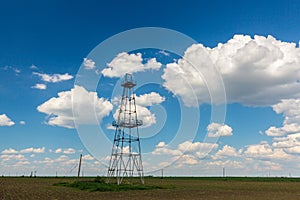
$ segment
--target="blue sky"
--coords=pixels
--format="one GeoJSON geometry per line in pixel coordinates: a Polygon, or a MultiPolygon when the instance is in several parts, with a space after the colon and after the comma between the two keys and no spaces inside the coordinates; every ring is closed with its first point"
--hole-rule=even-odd
{"type": "Polygon", "coordinates": [[[299,102],[300,58],[299,48],[300,12],[300,5],[298,1],[245,1],[230,1],[143,1],[111,1],[107,2],[93,1],[53,1],[49,2],[31,1],[13,1],[0,3],[0,114],[0,174],[28,174],[35,170],[44,175],[54,175],[56,171],[62,175],[76,175],[74,168],[81,152],[85,157],[85,174],[105,174],[108,153],[111,147],[107,139],[112,138],[113,130],[107,128],[118,105],[113,99],[120,95],[119,82],[123,72],[127,70],[133,73],[138,82],[137,95],[140,99],[141,117],[145,117],[148,127],[140,129],[147,136],[142,140],[145,157],[145,172],[151,173],[164,167],[166,175],[221,175],[223,166],[228,170],[229,175],[267,175],[286,176],[290,171],[293,176],[300,176],[298,163],[300,151],[300,120],[299,102]],[[177,31],[191,38],[201,45],[195,46],[190,44],[183,48],[182,55],[177,55],[165,49],[136,49],[126,52],[119,50],[125,45],[125,41],[107,50],[107,54],[101,53],[101,43],[124,31],[142,27],[159,27],[177,31]],[[71,105],[68,99],[72,93],[87,104],[94,94],[98,96],[99,108],[96,118],[89,118],[90,112],[81,112],[85,105],[80,105],[77,111],[83,115],[74,120],[79,127],[74,128],[74,122],[68,118],[71,116],[71,105]],[[205,64],[214,67],[218,70],[224,84],[224,88],[208,78],[211,74],[205,71],[205,64]],[[211,119],[211,112],[218,104],[226,107],[225,120],[216,122],[211,119]],[[211,102],[206,89],[216,88],[215,96],[218,102],[211,102]],[[196,78],[191,78],[189,74],[194,72],[183,60],[191,62],[196,66],[196,78]],[[133,69],[132,66],[140,65],[145,68],[148,62],[155,58],[148,69],[133,69]],[[215,134],[219,130],[220,137],[205,137],[210,131],[215,134]],[[222,97],[223,88],[226,95],[226,102],[222,97]],[[105,68],[113,71],[109,73],[103,73],[105,68]],[[189,119],[185,116],[197,116],[201,117],[189,119]],[[191,99],[193,91],[197,99],[191,99]],[[88,138],[86,132],[93,132],[88,138]],[[180,77],[178,69],[183,69],[180,77]],[[201,80],[208,81],[206,86],[201,80]],[[149,97],[156,96],[155,101],[149,97]],[[204,58],[203,53],[210,56],[204,58]],[[100,124],[92,123],[99,120],[100,124]]]}

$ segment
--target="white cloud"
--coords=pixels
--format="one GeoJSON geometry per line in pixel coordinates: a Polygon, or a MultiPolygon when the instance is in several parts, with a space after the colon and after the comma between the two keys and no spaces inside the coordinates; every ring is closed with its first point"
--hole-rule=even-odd
{"type": "Polygon", "coordinates": [[[69,91],[65,91],[58,93],[58,97],[53,97],[36,108],[38,111],[44,113],[48,115],[47,124],[55,126],[59,126],[69,128],[75,128],[74,120],[76,120],[77,125],[82,124],[96,124],[99,122],[95,119],[95,115],[100,122],[101,119],[109,114],[113,107],[111,103],[103,98],[99,98],[96,92],[89,92],[84,88],[80,86],[75,85],[74,88],[69,91]],[[72,104],[73,104],[73,108],[76,112],[77,116],[73,116],[72,104]]]}
{"type": "Polygon", "coordinates": [[[45,147],[40,148],[36,148],[30,147],[32,148],[28,148],[20,150],[20,153],[44,153],[45,151],[45,147]]]}
{"type": "Polygon", "coordinates": [[[2,154],[4,155],[0,155],[0,157],[3,161],[16,160],[20,161],[27,160],[24,155],[20,154],[2,154]]]}
{"type": "Polygon", "coordinates": [[[157,70],[163,65],[161,63],[156,61],[156,58],[149,59],[144,65],[142,55],[141,53],[133,54],[129,54],[125,52],[122,52],[117,55],[111,62],[106,65],[109,66],[101,71],[101,72],[104,76],[111,77],[121,77],[125,75],[127,73],[131,73],[143,71],[150,69],[157,70]]]}
{"type": "Polygon", "coordinates": [[[152,153],[152,155],[165,155],[178,156],[182,155],[182,152],[176,149],[172,149],[168,148],[166,144],[161,142],[157,145],[156,146],[156,147],[152,153]]]}
{"type": "Polygon", "coordinates": [[[292,160],[293,158],[290,154],[286,153],[284,149],[282,148],[274,148],[274,149],[266,142],[262,142],[259,144],[249,145],[245,151],[244,150],[244,154],[248,157],[250,157],[265,160],[286,160],[284,161],[292,160]]]}
{"type": "Polygon", "coordinates": [[[32,65],[28,68],[35,70],[39,69],[38,68],[37,66],[33,65],[32,65]]]}
{"type": "Polygon", "coordinates": [[[272,126],[266,131],[266,135],[274,137],[272,145],[274,149],[274,155],[276,153],[276,157],[284,156],[288,159],[292,160],[291,155],[296,154],[300,154],[300,99],[285,99],[280,102],[272,106],[274,111],[278,114],[283,114],[284,118],[283,125],[282,127],[278,127],[272,126]]]}
{"type": "Polygon", "coordinates": [[[236,35],[225,44],[220,44],[213,48],[204,47],[202,44],[195,44],[189,47],[185,52],[184,59],[180,59],[176,62],[168,64],[164,70],[163,78],[165,87],[176,95],[181,96],[185,104],[190,106],[194,106],[198,103],[211,103],[211,95],[213,92],[214,98],[212,103],[225,103],[222,94],[223,89],[221,84],[218,83],[214,78],[213,64],[223,79],[226,91],[227,102],[232,103],[236,102],[245,105],[261,106],[277,104],[282,98],[293,98],[300,97],[300,85],[299,81],[300,77],[300,50],[295,43],[289,43],[280,41],[271,36],[266,37],[260,36],[256,36],[252,39],[250,36],[236,35]]]}
{"type": "Polygon", "coordinates": [[[265,171],[267,170],[271,171],[269,170],[275,171],[282,170],[282,165],[279,164],[275,162],[268,161],[264,161],[263,163],[262,161],[262,165],[263,165],[261,169],[261,171],[265,171]]]}
{"type": "Polygon", "coordinates": [[[213,167],[212,168],[218,167],[218,168],[222,167],[226,167],[232,169],[240,169],[245,168],[245,165],[241,162],[233,160],[228,160],[224,161],[218,160],[219,161],[215,161],[207,162],[206,164],[209,168],[213,167]]]}
{"type": "Polygon", "coordinates": [[[57,149],[53,152],[57,153],[57,154],[62,152],[62,149],[60,148],[57,149]]]}
{"type": "Polygon", "coordinates": [[[273,151],[271,147],[268,143],[262,142],[261,144],[249,145],[244,153],[248,156],[251,157],[262,157],[270,155],[274,154],[273,153],[273,151]]]}
{"type": "Polygon", "coordinates": [[[90,70],[95,69],[96,66],[94,61],[92,59],[84,58],[83,64],[84,68],[90,70]]]}
{"type": "Polygon", "coordinates": [[[209,124],[207,128],[208,132],[208,137],[218,137],[227,136],[231,136],[233,135],[232,130],[233,129],[229,126],[225,124],[212,123],[210,124],[209,124]]]}
{"type": "Polygon", "coordinates": [[[186,141],[178,145],[178,149],[182,152],[188,154],[192,154],[196,155],[196,156],[201,158],[207,156],[207,154],[218,147],[218,144],[208,143],[194,142],[194,143],[190,141],[186,141]]]}
{"type": "Polygon", "coordinates": [[[17,153],[21,154],[34,153],[44,153],[45,151],[45,147],[38,148],[34,148],[32,147],[30,148],[23,149],[19,151],[18,151],[12,148],[6,149],[1,152],[1,154],[19,154],[17,153]]]}
{"type": "Polygon", "coordinates": [[[143,127],[148,127],[156,123],[156,118],[155,114],[151,113],[146,107],[141,107],[143,106],[136,105],[136,106],[137,111],[138,119],[143,121],[143,127]]]}
{"type": "Polygon", "coordinates": [[[15,67],[11,66],[5,66],[1,69],[6,70],[11,70],[15,72],[16,74],[17,75],[22,72],[21,71],[21,70],[15,67]]]}
{"type": "Polygon", "coordinates": [[[156,147],[152,153],[154,155],[164,155],[179,156],[185,154],[193,155],[197,157],[201,157],[205,156],[212,150],[217,148],[218,146],[218,144],[208,143],[194,142],[194,143],[190,141],[186,141],[182,143],[180,143],[177,148],[178,149],[172,149],[168,147],[169,146],[164,143],[166,142],[159,142],[156,146],[156,147]]]}
{"type": "Polygon", "coordinates": [[[77,151],[75,149],[71,148],[66,148],[68,149],[64,149],[63,152],[65,154],[73,154],[77,151]]]}
{"type": "Polygon", "coordinates": [[[69,80],[73,78],[73,76],[68,74],[69,73],[61,74],[54,74],[52,75],[48,74],[44,74],[36,72],[33,72],[33,74],[38,76],[41,77],[42,80],[46,82],[50,82],[55,83],[69,80]]]}
{"type": "Polygon", "coordinates": [[[88,154],[81,157],[83,158],[81,159],[86,160],[94,160],[94,158],[90,155],[88,154]]]}
{"type": "Polygon", "coordinates": [[[170,56],[170,53],[164,50],[160,50],[159,53],[165,56],[170,56]]]}
{"type": "Polygon", "coordinates": [[[222,149],[218,150],[216,154],[214,155],[214,159],[219,159],[227,157],[239,157],[241,153],[242,152],[235,151],[237,150],[233,147],[228,145],[224,145],[222,149]]]}
{"type": "Polygon", "coordinates": [[[31,87],[31,88],[43,90],[44,90],[48,87],[44,84],[37,84],[31,87]]]}
{"type": "Polygon", "coordinates": [[[55,162],[59,162],[68,160],[69,158],[69,157],[65,155],[62,155],[56,159],[55,158],[55,162]]]}
{"type": "Polygon", "coordinates": [[[13,126],[15,123],[5,114],[1,114],[0,117],[0,127],[3,126],[13,126]]]}
{"type": "Polygon", "coordinates": [[[283,150],[285,152],[289,154],[300,154],[300,133],[295,133],[297,134],[290,134],[285,137],[280,137],[272,139],[274,140],[274,141],[272,145],[274,148],[278,148],[283,150]]]}
{"type": "Polygon", "coordinates": [[[157,148],[166,147],[166,143],[164,142],[159,142],[156,146],[157,148]]]}
{"type": "Polygon", "coordinates": [[[20,121],[19,124],[24,125],[27,123],[24,121],[20,121]]]}
{"type": "Polygon", "coordinates": [[[18,152],[18,151],[12,148],[8,148],[10,149],[6,149],[1,152],[1,154],[17,154],[18,152]]]}
{"type": "MultiPolygon", "coordinates": [[[[159,95],[159,94],[155,92],[150,92],[152,93],[145,94],[138,96],[135,97],[136,101],[136,107],[138,119],[143,121],[143,126],[141,127],[148,127],[156,123],[156,118],[155,114],[151,113],[149,109],[145,106],[151,106],[153,105],[162,103],[165,99],[166,98],[159,95]]],[[[116,121],[117,121],[119,113],[117,108],[113,116],[116,121]]],[[[115,97],[113,101],[114,102],[116,102],[117,101],[115,97]]],[[[108,128],[113,128],[109,126],[108,126],[108,128]]]]}
{"type": "Polygon", "coordinates": [[[300,133],[295,133],[297,134],[292,134],[285,136],[287,137],[282,137],[274,138],[273,141],[274,141],[272,145],[275,148],[289,148],[297,146],[300,146],[300,133]]]}
{"type": "Polygon", "coordinates": [[[159,96],[161,95],[155,92],[150,92],[152,93],[145,94],[138,96],[136,96],[135,101],[136,99],[136,104],[140,105],[141,106],[152,106],[154,104],[159,104],[163,102],[164,100],[165,102],[165,97],[159,96]]]}
{"type": "Polygon", "coordinates": [[[294,124],[284,124],[284,126],[279,128],[275,127],[276,126],[272,126],[267,130],[265,131],[266,135],[274,137],[279,136],[284,136],[284,135],[293,133],[298,132],[300,131],[300,126],[298,124],[292,123],[294,124]]]}
{"type": "Polygon", "coordinates": [[[282,127],[278,128],[274,126],[272,126],[264,133],[269,136],[282,136],[293,133],[300,132],[300,99],[285,99],[280,102],[279,103],[272,106],[274,111],[278,114],[282,113],[285,117],[282,127]]]}
{"type": "Polygon", "coordinates": [[[204,158],[204,157],[208,157],[208,155],[210,152],[218,147],[218,144],[196,142],[187,141],[180,143],[177,147],[173,148],[172,148],[164,142],[159,142],[155,147],[151,154],[152,155],[154,160],[158,159],[159,160],[158,164],[152,161],[147,160],[149,161],[147,162],[152,162],[157,166],[163,167],[168,166],[174,166],[176,169],[181,168],[187,166],[192,166],[198,164],[200,160],[204,158]]]}
{"type": "Polygon", "coordinates": [[[292,146],[294,147],[286,148],[284,150],[285,152],[291,154],[300,154],[300,146],[292,146]]]}
{"type": "Polygon", "coordinates": [[[24,165],[29,165],[30,163],[30,162],[26,160],[24,161],[20,161],[14,164],[15,167],[24,167],[24,165]]]}
{"type": "Polygon", "coordinates": [[[59,154],[61,153],[66,154],[75,154],[76,152],[76,150],[72,148],[67,148],[63,149],[61,148],[57,148],[54,152],[54,153],[59,154]]]}
{"type": "Polygon", "coordinates": [[[180,165],[178,166],[179,168],[184,166],[185,165],[194,165],[198,164],[198,160],[196,159],[197,158],[191,155],[182,155],[177,161],[177,163],[180,165]]]}

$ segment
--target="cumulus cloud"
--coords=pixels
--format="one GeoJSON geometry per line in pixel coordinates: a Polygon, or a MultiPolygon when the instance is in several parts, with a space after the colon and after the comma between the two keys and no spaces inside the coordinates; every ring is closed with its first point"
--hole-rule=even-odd
{"type": "Polygon", "coordinates": [[[19,124],[24,125],[27,123],[24,121],[20,121],[19,124]]]}
{"type": "Polygon", "coordinates": [[[164,142],[160,142],[156,147],[152,153],[152,155],[166,155],[175,156],[179,156],[183,153],[177,149],[170,149],[164,142]]]}
{"type": "Polygon", "coordinates": [[[12,148],[8,148],[10,149],[6,149],[1,152],[1,154],[17,154],[18,152],[18,151],[12,148]]]}
{"type": "Polygon", "coordinates": [[[238,157],[240,156],[242,152],[241,151],[237,151],[234,147],[228,145],[224,145],[222,149],[218,150],[216,154],[214,155],[214,159],[219,159],[229,157],[238,157]]]}
{"type": "Polygon", "coordinates": [[[45,151],[45,147],[40,148],[36,148],[30,147],[32,148],[28,148],[20,150],[20,153],[23,153],[21,154],[26,153],[44,153],[45,151]]]}
{"type": "Polygon", "coordinates": [[[185,165],[194,165],[198,164],[198,160],[197,159],[195,156],[186,154],[187,155],[182,155],[179,159],[178,161],[177,159],[177,163],[179,163],[178,168],[179,168],[185,165]]]}
{"type": "Polygon", "coordinates": [[[113,105],[107,100],[98,97],[96,92],[91,92],[80,86],[75,85],[70,91],[65,91],[58,93],[58,97],[53,97],[47,101],[37,107],[37,110],[48,115],[46,123],[50,125],[63,127],[70,128],[74,128],[75,124],[74,119],[78,125],[83,124],[98,124],[97,118],[100,122],[101,119],[109,114],[113,107],[113,105]],[[72,103],[74,109],[76,109],[77,116],[73,116],[72,103]],[[94,119],[96,115],[97,119],[94,119]]]}
{"type": "Polygon", "coordinates": [[[125,52],[122,52],[117,55],[111,62],[106,65],[109,66],[101,71],[101,72],[104,76],[111,77],[121,77],[125,75],[127,73],[131,73],[144,71],[149,69],[158,70],[162,65],[161,63],[156,61],[156,58],[149,59],[146,63],[143,63],[142,53],[133,54],[129,54],[125,52]]]}
{"type": "Polygon", "coordinates": [[[51,152],[53,152],[57,154],[63,153],[64,154],[73,154],[77,151],[76,150],[72,148],[68,148],[62,149],[63,148],[58,148],[54,151],[51,150],[51,152]]]}
{"type": "Polygon", "coordinates": [[[83,64],[84,68],[90,70],[95,69],[96,66],[94,61],[92,59],[84,58],[83,64]]]}
{"type": "Polygon", "coordinates": [[[247,155],[251,157],[259,157],[263,156],[270,155],[274,152],[273,151],[271,147],[268,143],[264,142],[260,143],[262,144],[249,145],[246,150],[245,153],[247,155]]]}
{"type": "Polygon", "coordinates": [[[293,133],[300,132],[300,99],[285,99],[280,102],[279,103],[272,106],[274,111],[278,114],[283,114],[285,117],[283,124],[283,126],[278,128],[279,127],[272,126],[264,133],[269,136],[282,136],[293,133]]]}
{"type": "MultiPolygon", "coordinates": [[[[147,106],[151,106],[153,105],[163,103],[161,102],[165,101],[165,97],[160,96],[159,94],[155,92],[150,92],[152,93],[145,94],[138,96],[135,97],[136,101],[136,107],[138,119],[143,121],[143,127],[148,127],[156,123],[156,118],[155,114],[151,113],[151,112],[147,107],[147,106]]],[[[113,116],[116,121],[118,118],[119,112],[117,108],[113,116]]],[[[120,102],[119,98],[118,100],[115,99],[112,101],[116,102],[120,102]]]]}
{"type": "Polygon", "coordinates": [[[179,156],[184,154],[188,154],[193,155],[197,157],[201,157],[206,156],[206,153],[211,151],[212,150],[217,148],[218,146],[218,144],[208,143],[194,142],[194,143],[190,141],[186,141],[182,143],[180,143],[176,149],[172,149],[167,145],[163,142],[159,142],[152,153],[154,155],[166,155],[179,156]]]}
{"type": "Polygon", "coordinates": [[[22,149],[18,151],[12,148],[6,149],[1,152],[1,154],[20,154],[35,153],[44,153],[45,151],[45,147],[37,148],[29,147],[31,148],[22,149]]]}
{"type": "Polygon", "coordinates": [[[300,154],[300,133],[296,133],[294,134],[290,134],[285,137],[277,137],[272,140],[274,140],[272,146],[275,148],[279,148],[284,150],[284,152],[291,154],[300,154]]]}
{"type": "Polygon", "coordinates": [[[16,123],[14,122],[5,114],[1,114],[0,117],[0,126],[12,126],[16,123]]]}
{"type": "Polygon", "coordinates": [[[86,160],[94,160],[94,158],[90,155],[88,154],[81,157],[83,158],[81,159],[86,160]]]}
{"type": "Polygon", "coordinates": [[[242,169],[243,168],[244,170],[245,166],[244,163],[239,161],[232,160],[228,160],[224,161],[218,160],[219,161],[215,161],[207,162],[206,165],[207,166],[210,168],[218,167],[218,168],[226,166],[227,168],[234,169],[240,169],[238,168],[242,169]]]}
{"type": "Polygon", "coordinates": [[[271,36],[266,37],[260,36],[251,37],[242,35],[236,35],[224,44],[219,44],[213,48],[206,47],[201,44],[194,44],[187,49],[184,54],[184,59],[180,59],[176,62],[168,64],[164,70],[162,77],[164,80],[164,87],[176,95],[181,96],[185,104],[189,106],[194,106],[199,103],[225,103],[222,97],[223,85],[218,83],[213,78],[215,73],[213,65],[223,78],[226,91],[227,102],[232,103],[236,102],[245,105],[259,106],[274,105],[284,98],[295,98],[300,97],[300,67],[300,50],[295,43],[289,43],[278,40],[271,36]],[[212,93],[214,98],[212,102],[211,95],[212,93]]]}
{"type": "Polygon", "coordinates": [[[218,147],[218,144],[208,143],[194,142],[194,143],[190,141],[186,141],[178,145],[178,148],[181,152],[189,154],[194,154],[200,157],[206,156],[205,154],[218,147]]]}
{"type": "Polygon", "coordinates": [[[290,154],[286,153],[283,148],[274,148],[266,142],[263,141],[259,144],[249,145],[244,152],[244,154],[248,157],[260,159],[265,160],[292,160],[293,158],[290,154]]]}
{"type": "Polygon", "coordinates": [[[198,164],[201,159],[208,156],[209,152],[210,152],[218,147],[218,144],[208,143],[196,142],[187,141],[180,143],[177,147],[173,148],[172,148],[164,142],[159,142],[155,147],[151,154],[154,156],[154,159],[161,159],[161,162],[157,165],[162,167],[167,166],[171,164],[177,168],[180,168],[184,166],[192,166],[198,164]]]}
{"type": "Polygon", "coordinates": [[[61,153],[62,151],[62,149],[60,148],[57,149],[53,152],[57,153],[61,153]]]}
{"type": "Polygon", "coordinates": [[[162,147],[166,147],[167,146],[165,142],[160,142],[155,146],[158,148],[162,147]]]}
{"type": "Polygon", "coordinates": [[[48,87],[44,84],[35,84],[35,85],[30,88],[32,88],[42,90],[44,90],[48,87]]]}
{"type": "Polygon", "coordinates": [[[49,75],[51,74],[46,74],[35,72],[33,72],[33,74],[39,76],[43,81],[48,82],[55,83],[69,80],[73,78],[73,76],[68,74],[69,73],[61,74],[55,74],[49,75]]]}
{"type": "Polygon", "coordinates": [[[233,129],[229,126],[225,124],[213,123],[212,123],[208,125],[207,129],[208,133],[208,137],[218,137],[227,136],[231,136],[233,135],[232,130],[233,129]]]}
{"type": "Polygon", "coordinates": [[[71,148],[67,148],[63,150],[63,153],[66,154],[74,154],[76,152],[75,149],[71,148]]]}
{"type": "Polygon", "coordinates": [[[141,106],[152,106],[154,104],[159,104],[163,102],[164,100],[165,102],[165,97],[159,96],[161,95],[155,92],[150,92],[152,93],[145,94],[138,96],[136,96],[135,101],[136,99],[136,104],[140,105],[141,106]]]}
{"type": "Polygon", "coordinates": [[[25,158],[25,156],[21,154],[2,154],[4,155],[0,155],[0,159],[4,161],[14,160],[23,161],[27,160],[27,158],[25,158]]]}

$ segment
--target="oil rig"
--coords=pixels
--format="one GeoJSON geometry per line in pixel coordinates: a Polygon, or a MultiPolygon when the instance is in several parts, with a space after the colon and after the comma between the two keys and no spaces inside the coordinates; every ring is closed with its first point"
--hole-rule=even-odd
{"type": "Polygon", "coordinates": [[[115,127],[115,131],[111,156],[107,174],[107,178],[106,182],[109,183],[113,181],[113,179],[116,180],[117,184],[121,184],[124,178],[133,177],[139,177],[141,183],[144,184],[144,177],[142,161],[141,152],[141,147],[139,133],[139,127],[143,124],[142,120],[138,120],[137,109],[135,98],[135,93],[134,88],[137,84],[133,80],[132,74],[126,74],[123,80],[121,85],[123,88],[122,96],[120,104],[118,111],[118,118],[111,123],[115,127]]]}

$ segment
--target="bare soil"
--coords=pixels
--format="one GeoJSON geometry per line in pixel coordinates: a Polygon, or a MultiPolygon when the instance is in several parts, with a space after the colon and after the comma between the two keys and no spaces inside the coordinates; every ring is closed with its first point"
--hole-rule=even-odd
{"type": "MultiPolygon", "coordinates": [[[[157,178],[146,178],[146,184],[162,186],[168,186],[169,189],[139,190],[115,192],[94,192],[82,191],[74,188],[58,186],[54,186],[53,184],[61,182],[69,182],[76,181],[76,178],[14,178],[0,177],[0,200],[13,199],[22,199],[20,200],[32,199],[36,200],[40,199],[47,200],[47,199],[54,200],[66,200],[83,199],[87,200],[100,199],[128,199],[133,200],[148,199],[166,199],[170,200],[175,199],[243,199],[290,199],[300,199],[300,182],[296,181],[287,181],[277,180],[279,181],[234,180],[185,178],[167,178],[163,179],[157,178]]],[[[94,178],[83,178],[81,180],[91,180],[94,178]]]]}

